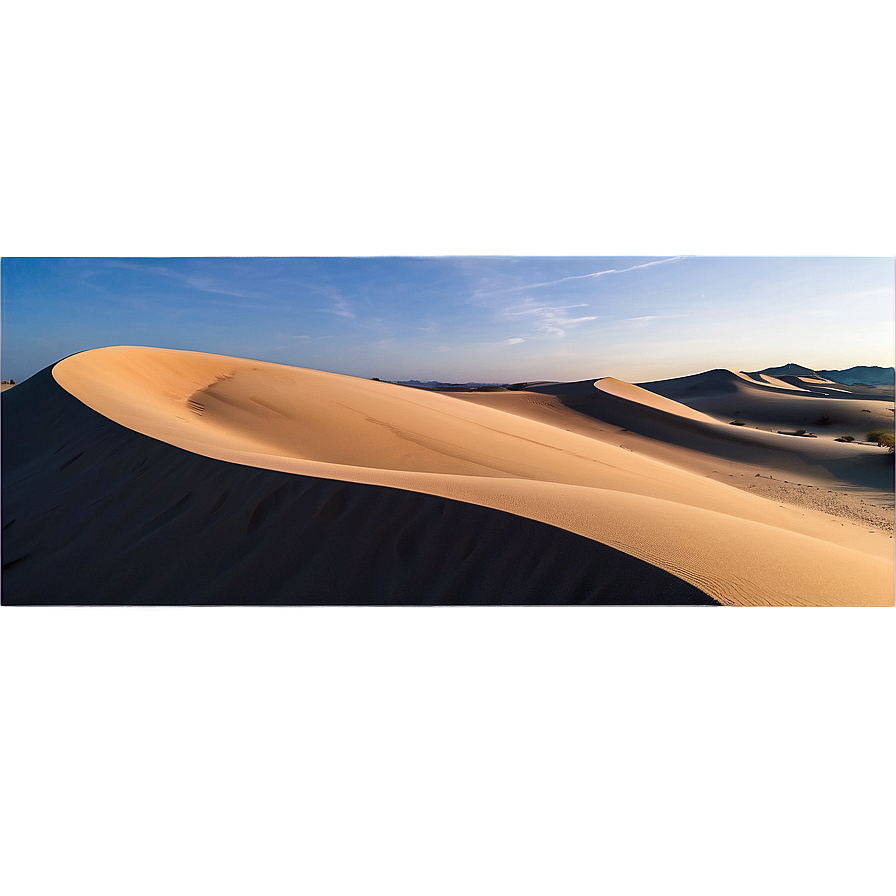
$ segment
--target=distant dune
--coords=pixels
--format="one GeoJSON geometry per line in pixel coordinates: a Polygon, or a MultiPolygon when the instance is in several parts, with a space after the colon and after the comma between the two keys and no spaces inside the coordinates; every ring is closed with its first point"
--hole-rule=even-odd
{"type": "Polygon", "coordinates": [[[819,383],[814,377],[782,375],[778,377],[765,376],[764,382],[753,378],[761,374],[744,374],[724,369],[718,369],[691,376],[639,384],[645,389],[719,418],[736,419],[767,428],[795,428],[817,431],[819,426],[838,435],[850,435],[859,440],[871,429],[893,427],[893,399],[871,394],[857,394],[836,384],[819,383]]]}
{"type": "Polygon", "coordinates": [[[819,378],[823,380],[842,384],[893,385],[896,378],[896,370],[892,367],[868,366],[855,366],[845,369],[837,369],[815,370],[793,363],[789,363],[779,367],[771,367],[755,373],[769,375],[777,377],[788,376],[819,378]]]}
{"type": "Polygon", "coordinates": [[[723,370],[639,387],[612,378],[531,387],[526,391],[445,394],[240,358],[148,348],[116,347],[73,355],[3,395],[3,602],[8,603],[670,603],[892,605],[892,466],[882,448],[825,439],[810,440],[728,424],[730,403],[749,421],[786,419],[791,424],[835,405],[845,427],[890,419],[883,401],[864,413],[864,400],[816,396],[723,370]],[[799,487],[831,496],[815,503],[760,492],[789,478],[799,470],[799,487]],[[857,495],[875,509],[869,518],[839,509],[857,495]]]}

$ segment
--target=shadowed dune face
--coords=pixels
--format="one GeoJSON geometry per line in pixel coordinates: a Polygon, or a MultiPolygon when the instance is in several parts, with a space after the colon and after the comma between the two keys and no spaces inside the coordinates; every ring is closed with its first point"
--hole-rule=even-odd
{"type": "MultiPolygon", "coordinates": [[[[893,572],[889,538],[811,511],[803,513],[709,479],[692,459],[700,454],[724,463],[723,444],[750,455],[756,439],[775,439],[782,457],[792,457],[795,439],[753,431],[749,436],[674,401],[615,380],[551,386],[554,394],[523,393],[447,395],[251,360],[156,349],[119,347],[88,352],[59,362],[44,379],[34,405],[73,402],[67,413],[69,435],[46,416],[46,446],[64,457],[55,471],[45,451],[31,448],[42,462],[30,464],[27,450],[4,450],[4,472],[14,472],[15,489],[4,493],[4,521],[20,540],[5,579],[34,568],[41,554],[26,550],[29,514],[25,494],[52,470],[50,494],[77,494],[98,512],[84,531],[97,533],[112,518],[125,522],[115,506],[131,506],[139,530],[129,530],[140,547],[166,534],[159,543],[188,542],[196,532],[215,532],[236,558],[245,554],[246,542],[233,540],[232,520],[245,517],[242,537],[265,526],[276,508],[291,507],[309,526],[300,539],[363,555],[371,537],[388,547],[393,564],[418,563],[452,578],[434,559],[441,552],[459,561],[453,546],[441,542],[477,531],[476,543],[492,545],[475,562],[504,569],[547,550],[579,558],[578,548],[556,546],[557,531],[596,552],[586,591],[552,566],[560,602],[607,599],[607,580],[620,595],[621,556],[668,575],[721,602],[737,604],[892,604],[893,572]],[[332,533],[322,542],[318,509],[331,499],[319,492],[302,504],[298,481],[339,482],[343,542],[332,533]],[[665,438],[662,457],[620,444],[622,430],[665,438]],[[197,465],[182,476],[165,462],[153,463],[147,444],[188,457],[197,465]],[[448,501],[479,515],[475,523],[456,516],[447,530],[435,518],[448,501]],[[105,454],[104,438],[86,436],[98,419],[114,427],[116,451],[105,454]],[[107,494],[101,470],[126,457],[130,466],[107,494]],[[152,507],[126,501],[149,482],[152,507]],[[378,528],[384,522],[404,534],[393,544],[378,528]],[[399,520],[409,514],[420,534],[412,538],[399,520]],[[371,510],[386,492],[391,510],[371,510]],[[235,484],[222,486],[220,466],[235,484]],[[494,543],[486,529],[505,533],[494,543]],[[504,518],[517,520],[511,533],[504,518]]],[[[496,581],[487,571],[469,569],[470,587],[471,601],[499,602],[484,596],[496,581]]],[[[4,412],[18,406],[19,426],[4,427],[4,448],[15,448],[26,412],[21,401],[7,402],[21,387],[4,397],[4,412]]],[[[678,586],[650,585],[626,595],[659,593],[658,602],[677,602],[678,586]]],[[[525,602],[553,602],[540,592],[553,593],[548,576],[528,590],[525,602]]],[[[397,574],[368,565],[366,574],[394,582],[397,574]]],[[[864,448],[836,445],[840,458],[858,457],[864,448]]],[[[465,586],[459,586],[436,602],[460,602],[465,586]]],[[[383,600],[417,602],[400,587],[383,600]]],[[[147,559],[124,544],[120,553],[142,564],[147,559]]],[[[425,593],[447,594],[432,583],[425,593]]],[[[204,550],[219,558],[210,540],[204,550]]],[[[287,594],[272,584],[270,594],[287,594]]]]}

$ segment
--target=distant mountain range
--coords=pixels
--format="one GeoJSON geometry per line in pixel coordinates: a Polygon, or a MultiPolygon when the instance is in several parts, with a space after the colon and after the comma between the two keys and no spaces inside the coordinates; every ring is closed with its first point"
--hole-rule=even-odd
{"type": "Polygon", "coordinates": [[[896,377],[896,371],[893,367],[865,366],[856,366],[841,370],[815,370],[791,363],[778,367],[770,367],[760,371],[747,373],[751,376],[762,374],[776,377],[787,376],[807,376],[824,378],[847,385],[859,384],[872,385],[891,385],[896,377]]]}
{"type": "Polygon", "coordinates": [[[430,389],[446,388],[465,389],[471,389],[486,386],[498,386],[503,384],[493,383],[472,382],[460,383],[452,383],[437,381],[429,381],[409,380],[407,381],[388,381],[394,384],[421,388],[430,389]]]}
{"type": "Polygon", "coordinates": [[[881,385],[892,384],[896,378],[896,371],[893,367],[865,366],[856,366],[843,370],[823,370],[817,371],[821,376],[845,384],[854,384],[858,383],[870,385],[881,385]]]}

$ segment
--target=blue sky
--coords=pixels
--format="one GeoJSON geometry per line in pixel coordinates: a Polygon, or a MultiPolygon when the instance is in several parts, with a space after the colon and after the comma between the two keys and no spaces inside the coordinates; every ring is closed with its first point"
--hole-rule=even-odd
{"type": "Polygon", "coordinates": [[[791,361],[825,367],[893,363],[894,145],[894,31],[896,7],[890,0],[709,0],[626,0],[622,2],[322,2],[6,0],[0,5],[0,224],[3,378],[21,379],[73,352],[108,344],[149,344],[254,357],[366,376],[449,380],[570,379],[608,374],[642,380],[725,365],[754,368],[791,361]]]}
{"type": "Polygon", "coordinates": [[[894,266],[892,258],[722,258],[653,256],[649,257],[238,258],[86,259],[3,258],[2,263],[2,378],[21,380],[70,354],[106,345],[133,344],[230,354],[366,377],[456,381],[570,380],[610,375],[633,382],[677,376],[722,366],[751,370],[793,361],[816,369],[894,363],[894,266]]]}

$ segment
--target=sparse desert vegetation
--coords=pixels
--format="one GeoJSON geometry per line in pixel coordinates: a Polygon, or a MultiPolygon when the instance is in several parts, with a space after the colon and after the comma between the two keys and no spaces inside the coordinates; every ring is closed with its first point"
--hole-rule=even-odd
{"type": "Polygon", "coordinates": [[[889,454],[893,454],[896,449],[896,438],[892,430],[875,429],[867,433],[867,440],[871,442],[876,442],[878,446],[887,448],[889,454]]]}

